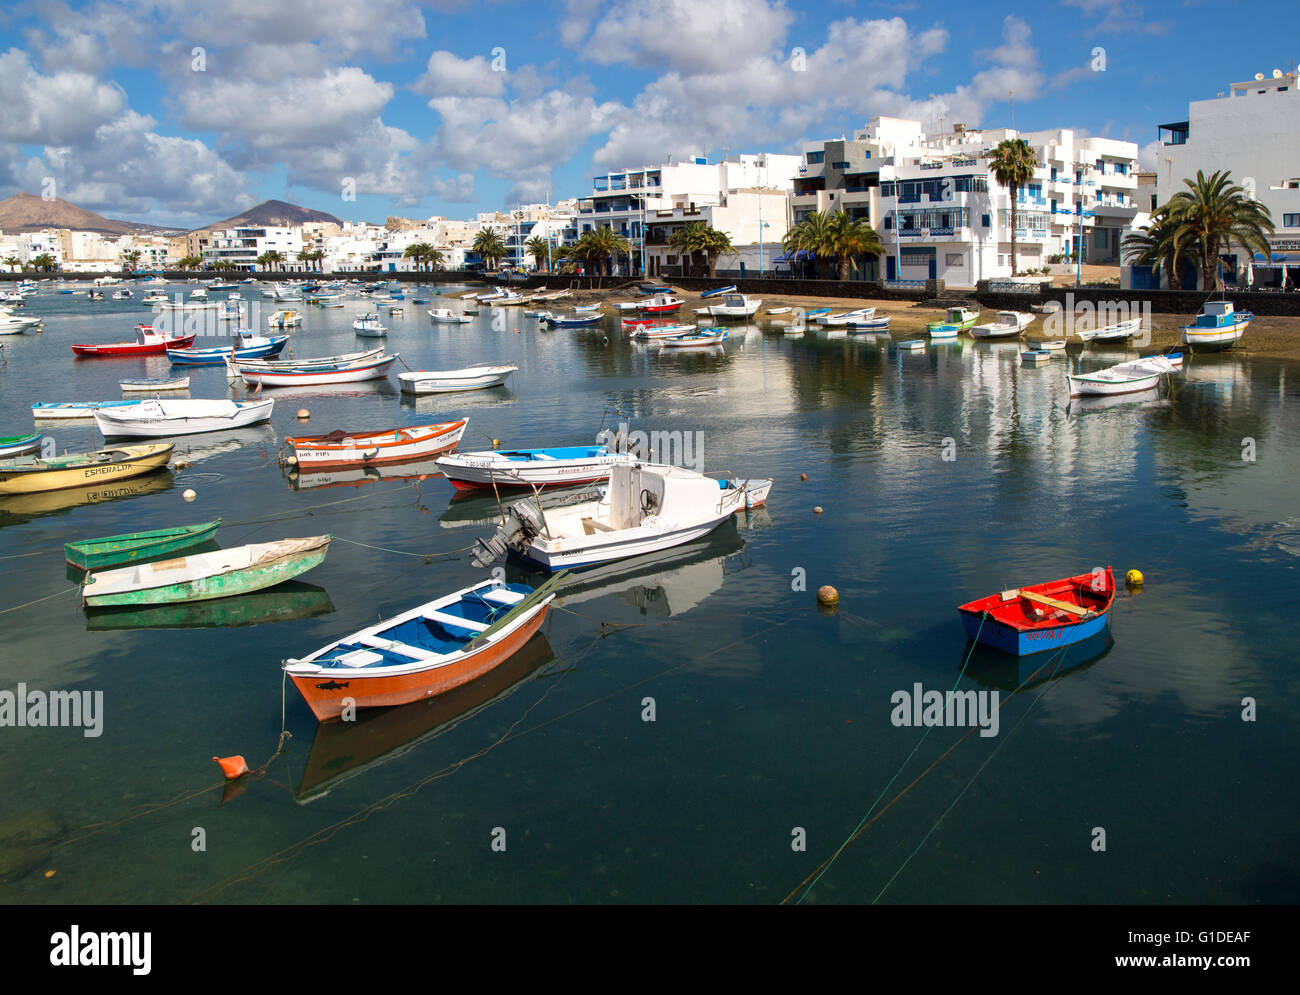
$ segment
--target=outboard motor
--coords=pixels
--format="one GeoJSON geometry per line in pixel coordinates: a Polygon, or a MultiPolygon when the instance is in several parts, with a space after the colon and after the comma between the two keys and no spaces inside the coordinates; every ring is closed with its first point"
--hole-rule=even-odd
{"type": "Polygon", "coordinates": [[[542,530],[539,514],[529,502],[522,501],[510,506],[504,522],[488,540],[477,539],[472,555],[476,566],[487,568],[506,555],[511,548],[523,554],[542,530]]]}

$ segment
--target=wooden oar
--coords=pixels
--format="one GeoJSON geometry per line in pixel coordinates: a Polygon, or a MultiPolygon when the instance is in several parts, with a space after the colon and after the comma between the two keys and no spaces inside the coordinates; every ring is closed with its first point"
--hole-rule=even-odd
{"type": "Polygon", "coordinates": [[[466,645],[465,650],[476,649],[490,636],[504,627],[520,615],[534,607],[545,598],[569,575],[570,571],[562,570],[549,578],[504,615],[479,634],[466,645]]]}

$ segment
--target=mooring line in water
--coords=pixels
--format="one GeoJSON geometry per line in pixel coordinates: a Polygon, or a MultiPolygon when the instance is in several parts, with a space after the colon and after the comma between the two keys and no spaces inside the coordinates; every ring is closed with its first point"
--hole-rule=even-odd
{"type": "Polygon", "coordinates": [[[22,609],[74,591],[78,591],[82,588],[78,585],[41,598],[8,608],[0,609],[0,614],[4,614],[22,609]]]}
{"type": "Polygon", "coordinates": [[[423,553],[400,550],[368,544],[355,540],[351,540],[334,534],[333,540],[342,542],[370,549],[397,554],[423,558],[426,563],[440,559],[449,559],[462,556],[466,553],[474,549],[473,545],[443,553],[423,553]]]}
{"type": "Polygon", "coordinates": [[[198,893],[187,901],[197,903],[234,885],[258,876],[277,864],[296,858],[309,847],[325,842],[344,829],[364,821],[373,813],[417,792],[429,783],[449,776],[471,761],[478,759],[497,747],[544,728],[595,705],[713,655],[741,644],[795,620],[793,616],[764,629],[672,666],[654,675],[632,683],[536,725],[517,731],[518,727],[550,694],[564,677],[576,669],[574,665],[592,652],[608,633],[601,632],[575,656],[565,658],[566,667],[540,697],[527,708],[507,729],[500,738],[477,752],[453,762],[407,787],[368,805],[339,821],[320,829],[294,844],[251,864],[237,876],[218,883],[198,893]]]}
{"type": "MultiPolygon", "coordinates": [[[[960,800],[979,775],[1011,737],[1033,708],[1052,686],[1050,679],[1043,689],[1033,699],[1008,733],[988,755],[945,810],[940,815],[911,852],[872,900],[871,905],[876,904],[911,860],[922,848],[929,838],[960,800]]],[[[1000,711],[1001,701],[995,711],[1000,711]]]]}
{"type": "MultiPolygon", "coordinates": [[[[786,904],[801,887],[805,889],[796,904],[801,904],[803,900],[838,857],[859,835],[934,767],[934,763],[885,806],[875,818],[871,818],[872,813],[883,797],[911,761],[932,730],[933,726],[927,726],[925,731],[899,767],[882,788],[870,807],[854,829],[839,848],[784,898],[780,904],[786,904]]],[[[987,613],[982,613],[979,629],[953,686],[954,691],[960,682],[974,653],[987,613]]],[[[941,756],[940,760],[955,748],[956,744],[941,756]]]]}

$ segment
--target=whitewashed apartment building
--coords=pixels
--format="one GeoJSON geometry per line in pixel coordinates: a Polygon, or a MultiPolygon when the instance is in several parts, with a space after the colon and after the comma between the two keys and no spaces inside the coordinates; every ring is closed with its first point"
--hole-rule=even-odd
{"type": "MultiPolygon", "coordinates": [[[[1232,180],[1252,193],[1270,212],[1275,228],[1268,257],[1234,248],[1222,253],[1219,270],[1226,285],[1300,288],[1300,65],[1289,71],[1277,69],[1256,73],[1254,79],[1232,84],[1215,98],[1189,102],[1187,120],[1159,125],[1160,144],[1155,165],[1156,199],[1160,205],[1185,188],[1184,181],[1202,171],[1208,176],[1217,171],[1229,170],[1232,180]]],[[[1122,286],[1142,289],[1153,287],[1156,283],[1149,267],[1125,267],[1122,286]]],[[[1183,288],[1200,289],[1200,274],[1190,267],[1181,275],[1183,288]]],[[[1169,286],[1164,275],[1161,286],[1169,286]]]]}
{"type": "MultiPolygon", "coordinates": [[[[1011,203],[1009,190],[996,184],[991,167],[992,152],[1003,139],[1023,138],[1040,162],[1032,180],[1017,192],[1017,272],[1043,268],[1054,256],[1073,258],[1082,236],[1084,262],[1117,262],[1120,238],[1147,217],[1137,202],[1137,143],[1083,136],[1069,129],[1029,132],[1001,129],[968,129],[959,123],[944,133],[926,134],[920,122],[877,116],[852,137],[807,145],[790,200],[795,223],[813,211],[841,210],[873,224],[887,252],[882,261],[865,260],[865,278],[908,282],[940,279],[953,286],[970,287],[983,280],[1011,277],[1011,203]]],[[[782,256],[781,267],[796,266],[801,260],[782,256]]]]}
{"type": "Polygon", "coordinates": [[[265,253],[275,251],[281,254],[289,267],[298,266],[297,257],[303,248],[302,227],[244,226],[207,232],[207,244],[201,249],[204,265],[213,268],[253,271],[260,268],[256,260],[265,253]]]}
{"type": "MultiPolygon", "coordinates": [[[[577,203],[576,234],[607,226],[629,240],[630,254],[616,262],[621,273],[655,275],[680,273],[681,261],[666,241],[673,232],[691,222],[703,222],[726,233],[740,252],[740,261],[756,259],[759,241],[777,250],[788,225],[788,196],[802,160],[800,156],[763,153],[733,155],[711,164],[705,156],[693,156],[683,162],[670,162],[616,171],[594,177],[592,194],[577,203]]],[[[739,266],[735,258],[718,262],[720,266],[739,266]]]]}

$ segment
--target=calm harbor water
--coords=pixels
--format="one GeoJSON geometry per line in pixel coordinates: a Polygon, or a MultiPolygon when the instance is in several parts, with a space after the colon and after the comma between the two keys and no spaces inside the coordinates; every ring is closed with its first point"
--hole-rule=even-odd
{"type": "MultiPolygon", "coordinates": [[[[388,344],[414,369],[508,361],[520,368],[504,389],[410,401],[391,383],[278,391],[271,427],[177,440],[185,469],[111,493],[78,491],[0,500],[0,610],[54,596],[0,616],[0,686],[103,691],[103,732],[0,727],[0,901],[16,903],[169,902],[748,902],[923,902],[1251,903],[1300,900],[1294,616],[1300,567],[1300,369],[1245,353],[1193,359],[1166,392],[1096,408],[1068,404],[1062,359],[1024,369],[1014,347],[958,343],[908,355],[880,337],[785,337],[777,325],[735,326],[724,350],[681,355],[631,341],[615,329],[540,331],[517,310],[483,311],[471,326],[431,326],[420,304],[388,323],[388,344]],[[311,409],[306,431],[360,430],[468,416],[464,449],[588,443],[618,409],[635,429],[700,433],[706,469],[777,480],[767,507],[672,555],[581,576],[524,654],[463,693],[320,730],[279,666],[365,624],[482,578],[462,550],[492,529],[493,501],[460,499],[425,467],[291,480],[275,456],[300,407],[311,409]],[[288,587],[233,601],[87,617],[62,559],[64,542],[219,517],[221,546],[328,532],[337,537],[324,564],[288,587]],[[1077,651],[1067,672],[1009,695],[1029,675],[1005,657],[969,651],[956,606],[981,595],[1107,565],[1144,571],[1146,588],[1116,600],[1108,643],[1077,651]],[[895,727],[891,697],[898,690],[949,688],[1001,691],[998,735],[983,738],[960,729],[895,727]],[[242,754],[256,767],[275,752],[283,712],[290,739],[264,775],[224,792],[212,756],[242,754]],[[798,885],[937,759],[939,763],[840,854],[805,896],[798,885]],[[819,612],[812,592],[827,582],[840,590],[839,612],[819,612]]],[[[118,379],[165,374],[166,358],[73,361],[69,343],[129,339],[144,306],[44,293],[27,306],[47,316],[44,332],[2,339],[0,435],[30,431],[33,401],[119,398],[118,379]]],[[[364,348],[350,321],[373,305],[353,299],[342,311],[310,308],[291,341],[298,357],[364,348]]],[[[224,369],[193,369],[190,397],[228,397],[224,369]]],[[[98,446],[94,423],[48,429],[62,450],[98,446]]],[[[1084,365],[1107,366],[1123,353],[1092,352],[1084,365]]]]}

